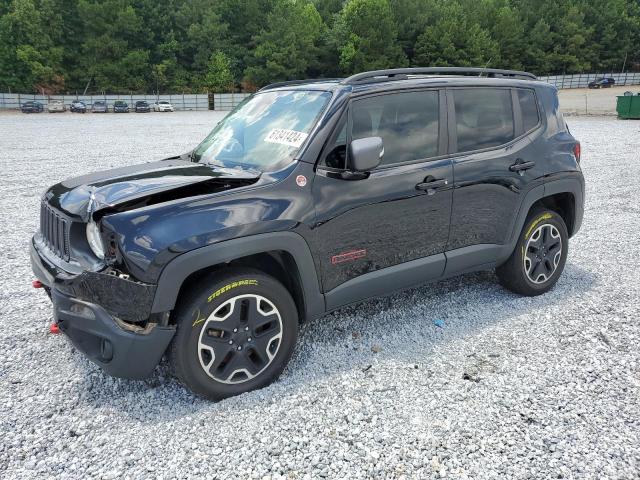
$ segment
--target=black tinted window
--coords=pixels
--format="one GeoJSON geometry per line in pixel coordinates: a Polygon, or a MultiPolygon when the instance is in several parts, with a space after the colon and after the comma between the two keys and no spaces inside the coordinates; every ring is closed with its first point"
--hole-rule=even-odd
{"type": "Polygon", "coordinates": [[[527,132],[534,128],[538,124],[539,120],[535,94],[532,90],[519,89],[517,92],[522,114],[524,131],[527,132]]]}
{"type": "Polygon", "coordinates": [[[472,88],[474,89],[457,89],[453,90],[456,119],[457,143],[459,152],[469,151],[497,146],[506,143],[514,139],[514,126],[512,110],[511,94],[510,90],[504,89],[472,88]]]}
{"type": "Polygon", "coordinates": [[[410,92],[376,96],[354,102],[352,113],[352,139],[356,139],[374,136],[382,137],[384,148],[384,154],[381,164],[385,165],[433,157],[438,154],[439,108],[438,91],[427,91],[423,92],[410,92]]]}

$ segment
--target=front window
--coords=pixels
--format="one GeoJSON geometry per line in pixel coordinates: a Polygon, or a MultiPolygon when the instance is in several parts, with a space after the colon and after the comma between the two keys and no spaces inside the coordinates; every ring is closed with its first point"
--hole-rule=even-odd
{"type": "Polygon", "coordinates": [[[295,90],[297,91],[271,91],[256,94],[243,102],[222,121],[214,129],[209,135],[193,152],[193,160],[198,162],[229,167],[236,167],[261,170],[274,170],[289,163],[296,155],[331,96],[328,92],[295,90]]]}

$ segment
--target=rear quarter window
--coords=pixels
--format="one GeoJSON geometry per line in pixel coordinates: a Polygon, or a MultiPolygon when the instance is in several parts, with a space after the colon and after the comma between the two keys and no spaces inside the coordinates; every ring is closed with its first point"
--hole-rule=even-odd
{"type": "Polygon", "coordinates": [[[525,89],[518,89],[517,94],[521,110],[523,122],[524,132],[529,132],[537,126],[539,122],[539,113],[535,94],[533,90],[525,89]]]}

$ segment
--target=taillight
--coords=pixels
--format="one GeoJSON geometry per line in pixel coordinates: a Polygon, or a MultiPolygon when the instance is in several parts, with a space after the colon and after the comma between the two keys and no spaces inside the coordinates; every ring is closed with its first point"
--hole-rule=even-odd
{"type": "Polygon", "coordinates": [[[579,142],[576,142],[576,143],[573,148],[573,152],[575,156],[577,162],[580,162],[581,156],[581,146],[579,142]]]}

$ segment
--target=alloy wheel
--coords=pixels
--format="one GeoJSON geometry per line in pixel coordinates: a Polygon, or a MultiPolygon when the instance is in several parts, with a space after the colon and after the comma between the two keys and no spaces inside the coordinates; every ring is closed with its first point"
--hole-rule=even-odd
{"type": "Polygon", "coordinates": [[[529,280],[536,284],[542,284],[552,277],[560,262],[562,254],[562,239],[559,231],[553,224],[543,224],[537,228],[530,237],[526,244],[524,254],[524,266],[525,272],[529,280]]]}
{"type": "Polygon", "coordinates": [[[216,381],[228,384],[239,384],[252,379],[264,371],[273,361],[278,352],[282,337],[283,328],[281,315],[275,305],[268,299],[259,295],[247,294],[233,297],[216,308],[206,320],[201,330],[198,343],[198,357],[201,365],[207,375],[216,381]]]}

